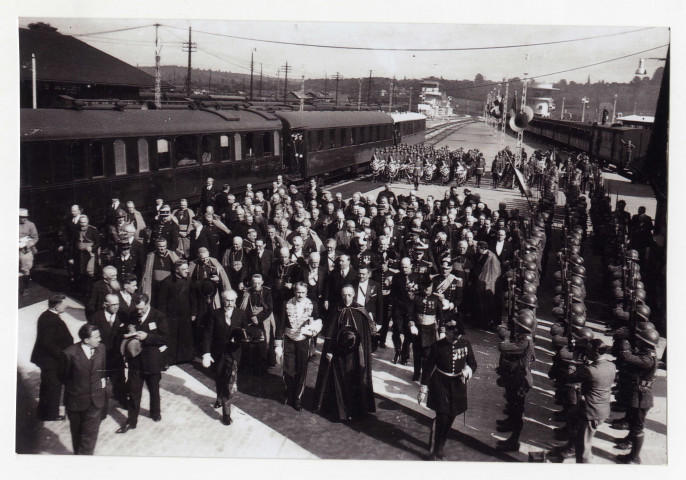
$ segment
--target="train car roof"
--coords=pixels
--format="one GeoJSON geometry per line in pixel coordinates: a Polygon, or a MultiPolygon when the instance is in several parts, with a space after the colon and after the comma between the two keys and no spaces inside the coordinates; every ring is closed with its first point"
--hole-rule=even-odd
{"type": "Polygon", "coordinates": [[[389,114],[393,119],[394,123],[409,121],[422,120],[426,120],[426,116],[418,113],[412,112],[394,112],[389,114]]]}
{"type": "Polygon", "coordinates": [[[392,118],[383,112],[339,111],[314,111],[294,112],[278,111],[274,114],[288,124],[291,129],[297,129],[301,128],[316,129],[330,128],[354,126],[392,124],[392,118]]]}
{"type": "Polygon", "coordinates": [[[218,111],[181,109],[175,110],[138,110],[126,109],[122,111],[106,110],[34,109],[20,109],[20,140],[46,140],[124,137],[162,135],[175,135],[205,133],[218,133],[239,131],[272,130],[281,128],[281,122],[275,118],[269,119],[259,113],[237,110],[222,110],[218,111]]]}

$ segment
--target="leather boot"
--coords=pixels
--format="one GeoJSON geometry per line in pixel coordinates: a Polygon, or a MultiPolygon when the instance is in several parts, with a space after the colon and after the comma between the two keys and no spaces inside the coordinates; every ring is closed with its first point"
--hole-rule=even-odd
{"type": "Polygon", "coordinates": [[[519,451],[520,447],[520,444],[518,440],[518,433],[516,436],[514,433],[506,440],[497,442],[496,449],[498,451],[506,452],[510,452],[519,451]]]}
{"type": "Polygon", "coordinates": [[[640,453],[643,445],[644,439],[644,435],[642,434],[633,439],[633,443],[631,448],[631,452],[627,454],[621,455],[617,457],[620,463],[633,464],[641,464],[640,453]]]}

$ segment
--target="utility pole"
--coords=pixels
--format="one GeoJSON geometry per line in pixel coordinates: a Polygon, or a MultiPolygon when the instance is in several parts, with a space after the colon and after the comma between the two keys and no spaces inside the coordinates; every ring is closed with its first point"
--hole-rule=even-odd
{"type": "Polygon", "coordinates": [[[283,66],[285,73],[285,81],[284,94],[283,99],[284,97],[284,103],[285,103],[287,99],[288,87],[288,72],[293,68],[288,65],[288,61],[287,60],[284,68],[283,66]]]}
{"type": "Polygon", "coordinates": [[[304,100],[305,90],[305,86],[304,73],[301,78],[302,78],[301,89],[300,108],[300,112],[304,111],[304,100]]]}
{"type": "Polygon", "coordinates": [[[35,53],[32,53],[32,62],[31,66],[32,74],[32,108],[37,110],[37,88],[36,65],[36,58],[35,53]]]}
{"type": "Polygon", "coordinates": [[[339,80],[342,78],[338,71],[333,78],[336,80],[335,100],[335,106],[338,106],[338,92],[339,80]]]}
{"type": "Polygon", "coordinates": [[[189,27],[189,38],[188,42],[184,42],[182,48],[183,52],[188,52],[188,60],[187,75],[185,87],[185,91],[189,96],[191,92],[191,53],[197,51],[197,44],[192,42],[191,33],[191,27],[189,27]]]}
{"type": "Polygon", "coordinates": [[[362,86],[362,80],[360,79],[358,79],[359,90],[358,91],[358,111],[361,110],[361,104],[362,86]]]}
{"type": "Polygon", "coordinates": [[[393,103],[393,95],[394,91],[395,75],[391,81],[389,100],[389,108],[388,112],[390,113],[392,111],[393,103]]]}
{"type": "Polygon", "coordinates": [[[155,104],[156,108],[161,108],[161,85],[160,62],[160,53],[158,31],[159,24],[155,24],[156,29],[155,58],[155,104]]]}
{"type": "Polygon", "coordinates": [[[411,86],[410,88],[409,100],[408,105],[408,112],[411,112],[412,98],[413,89],[411,86]]]}
{"type": "Polygon", "coordinates": [[[369,78],[368,83],[368,87],[367,104],[369,107],[370,103],[370,99],[372,84],[372,70],[370,70],[369,78]]]}
{"type": "Polygon", "coordinates": [[[262,67],[262,63],[260,63],[260,71],[259,90],[259,95],[261,99],[262,97],[262,84],[263,74],[262,67]]]}
{"type": "Polygon", "coordinates": [[[274,97],[276,101],[278,101],[279,95],[279,91],[278,91],[280,80],[280,74],[281,68],[280,68],[278,69],[277,70],[277,76],[275,97],[274,97]]]}
{"type": "Polygon", "coordinates": [[[324,92],[325,101],[327,98],[327,88],[328,78],[326,72],[325,75],[324,92]]]}
{"type": "Polygon", "coordinates": [[[212,71],[210,68],[209,73],[208,90],[208,92],[211,91],[211,85],[212,75],[212,71]]]}
{"type": "Polygon", "coordinates": [[[614,94],[613,111],[612,115],[612,119],[611,124],[613,124],[615,123],[616,115],[617,94],[614,94]]]}
{"type": "Polygon", "coordinates": [[[254,61],[254,52],[256,51],[256,47],[251,50],[251,54],[250,75],[250,89],[249,98],[251,102],[253,99],[253,81],[254,61]]]}

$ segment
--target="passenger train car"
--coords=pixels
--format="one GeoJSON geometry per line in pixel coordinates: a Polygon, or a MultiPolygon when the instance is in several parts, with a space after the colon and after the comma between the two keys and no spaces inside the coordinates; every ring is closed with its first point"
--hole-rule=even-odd
{"type": "Polygon", "coordinates": [[[395,127],[396,143],[402,143],[412,145],[425,142],[426,124],[427,117],[421,114],[412,112],[395,112],[390,114],[393,120],[395,127]]]}
{"type": "Polygon", "coordinates": [[[295,181],[345,170],[364,170],[370,162],[374,149],[393,144],[394,128],[405,129],[404,122],[394,123],[393,117],[381,112],[318,112],[268,111],[251,108],[213,109],[193,107],[153,109],[100,107],[75,109],[23,109],[20,113],[20,206],[28,208],[41,236],[58,230],[60,222],[72,204],[80,204],[97,225],[112,197],[116,196],[123,202],[132,200],[140,211],[152,210],[156,198],[162,198],[174,207],[181,198],[187,198],[191,205],[197,203],[206,178],[212,175],[218,184],[229,183],[234,191],[241,192],[247,183],[253,184],[255,190],[268,188],[277,175],[285,174],[295,181]]]}
{"type": "Polygon", "coordinates": [[[613,165],[617,170],[631,173],[631,162],[645,156],[650,138],[651,130],[647,129],[583,124],[575,122],[538,118],[534,118],[530,123],[527,130],[536,136],[558,145],[575,149],[588,153],[591,157],[598,160],[604,165],[613,165]]]}

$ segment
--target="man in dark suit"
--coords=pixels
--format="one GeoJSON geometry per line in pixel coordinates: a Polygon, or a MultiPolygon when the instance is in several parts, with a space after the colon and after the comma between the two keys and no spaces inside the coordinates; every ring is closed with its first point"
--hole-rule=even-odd
{"type": "Polygon", "coordinates": [[[120,283],[122,288],[117,293],[119,300],[119,313],[123,323],[125,323],[131,313],[135,310],[135,306],[133,302],[133,295],[137,294],[138,280],[134,275],[128,274],[122,277],[120,283]]]}
{"type": "Polygon", "coordinates": [[[502,229],[497,232],[497,238],[490,246],[490,250],[495,253],[501,265],[501,270],[504,274],[510,266],[511,263],[514,257],[514,246],[512,245],[512,241],[506,239],[507,232],[503,229],[502,229]]]}
{"type": "MultiPolygon", "coordinates": [[[[380,284],[371,278],[371,272],[370,268],[366,266],[361,266],[358,272],[358,280],[353,286],[355,289],[355,300],[359,306],[364,307],[368,314],[377,325],[381,325],[383,314],[383,302],[380,284]]],[[[374,334],[377,332],[371,332],[374,334]]]]}
{"type": "Polygon", "coordinates": [[[123,327],[126,322],[125,316],[120,311],[120,297],[116,294],[110,294],[105,297],[104,309],[96,312],[91,318],[91,323],[100,331],[101,343],[105,349],[106,364],[104,376],[109,380],[105,405],[102,411],[102,419],[106,417],[109,404],[109,398],[112,397],[122,405],[126,405],[126,393],[124,363],[120,351],[120,345],[123,333],[123,327]]]}
{"type": "Polygon", "coordinates": [[[215,379],[217,391],[222,407],[222,423],[227,426],[232,424],[231,413],[231,404],[233,396],[237,389],[236,385],[238,368],[241,354],[241,342],[246,338],[245,329],[249,326],[245,313],[236,306],[238,294],[232,290],[225,290],[221,295],[224,307],[211,311],[204,333],[204,337],[202,346],[203,354],[202,363],[205,368],[209,368],[211,363],[215,363],[216,371],[215,379]]]}
{"type": "Polygon", "coordinates": [[[168,330],[165,316],[159,311],[151,307],[149,297],[145,294],[136,294],[132,300],[135,306],[126,326],[122,349],[125,353],[125,358],[128,364],[128,379],[127,386],[129,394],[128,416],[126,424],[116,431],[116,433],[125,433],[129,430],[136,428],[139,414],[143,383],[147,385],[150,396],[150,412],[152,419],[156,422],[161,420],[159,385],[161,378],[162,365],[164,365],[163,352],[166,348],[168,330]]]}
{"type": "Polygon", "coordinates": [[[329,277],[329,286],[327,300],[327,310],[330,312],[335,312],[343,300],[340,293],[345,285],[351,285],[356,284],[358,277],[357,272],[352,268],[350,255],[345,254],[339,255],[338,267],[332,271],[329,277]]]}
{"type": "Polygon", "coordinates": [[[95,312],[102,309],[105,299],[108,294],[116,293],[119,289],[119,285],[117,281],[117,275],[118,273],[116,267],[110,265],[103,268],[103,278],[94,283],[90,299],[85,309],[87,318],[90,319],[95,312]]]}
{"type": "Polygon", "coordinates": [[[321,255],[317,252],[311,252],[308,257],[306,266],[301,269],[301,274],[300,281],[304,282],[307,286],[307,296],[317,307],[320,312],[324,312],[324,303],[327,297],[328,291],[329,271],[326,264],[321,263],[321,255]]]}
{"type": "Polygon", "coordinates": [[[251,275],[258,274],[265,278],[267,278],[269,271],[274,260],[274,252],[265,248],[265,240],[257,238],[255,241],[256,248],[248,253],[249,260],[249,270],[251,275]]]}
{"type": "Polygon", "coordinates": [[[61,314],[66,310],[65,295],[53,295],[48,301],[48,310],[42,313],[38,319],[36,342],[31,355],[31,361],[41,369],[41,379],[37,412],[37,418],[42,421],[64,421],[65,417],[59,415],[60,398],[63,384],[58,375],[63,350],[73,344],[74,340],[65,323],[61,318],[61,314]]]}
{"type": "Polygon", "coordinates": [[[175,272],[160,283],[158,306],[165,315],[169,331],[166,339],[168,348],[165,352],[166,358],[165,365],[169,365],[190,362],[194,357],[194,342],[193,333],[197,312],[192,284],[188,274],[189,270],[188,263],[184,260],[178,260],[175,264],[175,272]]]}
{"type": "Polygon", "coordinates": [[[218,193],[218,188],[214,184],[214,180],[212,177],[208,177],[206,182],[206,186],[202,189],[200,203],[201,201],[201,208],[200,212],[203,213],[205,212],[207,206],[215,206],[215,198],[218,193]]]}
{"type": "Polygon", "coordinates": [[[198,250],[204,247],[211,251],[216,248],[216,244],[213,244],[209,229],[205,228],[203,222],[203,216],[195,216],[192,221],[192,228],[188,235],[190,241],[189,254],[188,258],[190,262],[194,260],[198,257],[198,250]]]}
{"type": "Polygon", "coordinates": [[[92,455],[96,444],[101,418],[101,413],[106,404],[106,356],[105,347],[101,345],[101,337],[98,327],[87,323],[79,329],[80,343],[69,346],[63,352],[61,373],[65,386],[64,402],[69,420],[74,454],[79,455],[92,455]]]}

